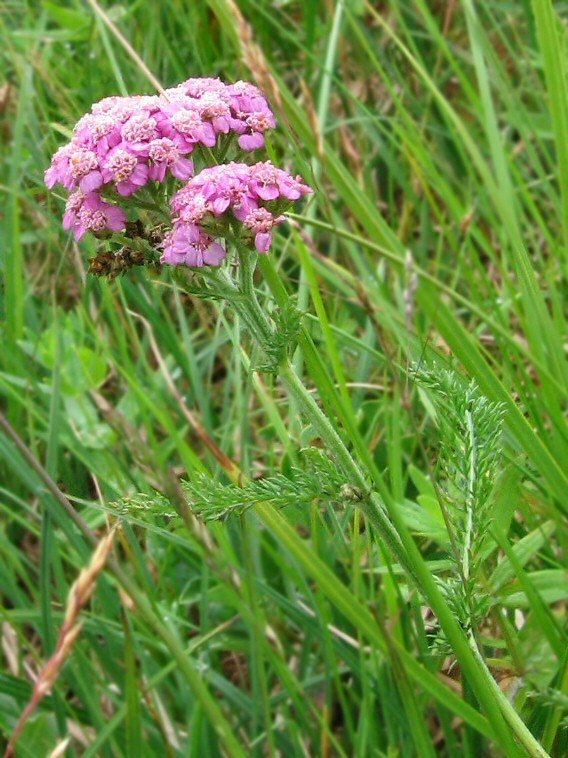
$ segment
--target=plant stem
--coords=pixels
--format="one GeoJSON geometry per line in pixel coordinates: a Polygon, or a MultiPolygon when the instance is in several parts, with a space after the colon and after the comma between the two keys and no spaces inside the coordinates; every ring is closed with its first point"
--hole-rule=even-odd
{"type": "Polygon", "coordinates": [[[338,433],[303,384],[288,360],[286,359],[281,365],[279,375],[287,390],[315,427],[330,451],[349,479],[348,484],[352,484],[361,489],[361,497],[356,499],[358,505],[377,531],[380,537],[386,542],[403,568],[413,574],[412,568],[408,563],[402,544],[390,521],[382,503],[375,493],[369,492],[369,485],[365,476],[345,446],[338,433]]]}
{"type": "Polygon", "coordinates": [[[239,275],[241,288],[243,296],[242,306],[239,310],[240,315],[251,321],[259,332],[253,335],[265,350],[270,346],[273,341],[274,335],[273,330],[259,303],[254,286],[254,273],[256,266],[257,254],[245,247],[239,244],[239,275]]]}
{"type": "Polygon", "coordinates": [[[505,718],[518,740],[532,758],[550,758],[549,754],[537,740],[527,727],[514,708],[502,691],[489,670],[472,631],[468,635],[470,647],[480,667],[485,674],[485,678],[498,702],[502,712],[505,718]]]}
{"type": "Polygon", "coordinates": [[[465,531],[463,543],[462,568],[464,581],[467,594],[468,605],[471,601],[469,589],[470,569],[470,555],[473,527],[473,512],[475,500],[475,490],[477,474],[477,440],[475,426],[471,410],[466,410],[466,423],[470,449],[468,478],[466,498],[466,516],[465,531]]]}
{"type": "MultiPolygon", "coordinates": [[[[311,421],[348,478],[348,483],[361,488],[366,495],[358,504],[406,572],[412,577],[434,611],[475,694],[493,725],[501,745],[511,756],[522,755],[516,740],[535,758],[542,758],[547,755],[523,722],[498,686],[486,665],[477,646],[475,652],[444,598],[406,525],[397,505],[372,461],[373,479],[381,494],[369,492],[367,479],[329,419],[321,410],[286,358],[282,358],[279,369],[279,375],[290,394],[311,421]]],[[[261,319],[266,320],[254,292],[244,307],[261,319]]],[[[275,295],[279,307],[283,307],[287,296],[280,282],[275,282],[272,275],[270,285],[276,287],[275,295]]],[[[356,429],[356,448],[366,463],[370,454],[358,440],[358,431],[356,429]]],[[[270,344],[263,343],[263,333],[259,331],[252,335],[265,351],[270,349],[270,344]]],[[[309,337],[300,340],[300,348],[304,343],[310,346],[309,337]]]]}

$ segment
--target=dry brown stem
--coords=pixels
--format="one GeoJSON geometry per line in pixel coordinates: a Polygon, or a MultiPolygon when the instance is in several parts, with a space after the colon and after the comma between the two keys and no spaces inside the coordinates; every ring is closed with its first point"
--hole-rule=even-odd
{"type": "Polygon", "coordinates": [[[78,577],[71,587],[68,595],[64,619],[53,654],[49,658],[40,671],[35,681],[31,697],[17,722],[5,751],[4,758],[11,758],[14,754],[14,746],[23,727],[28,719],[44,696],[50,691],[58,675],[61,668],[81,630],[82,624],[76,620],[80,611],[88,601],[93,591],[97,576],[103,568],[114,538],[114,530],[103,538],[96,547],[89,564],[82,569],[78,577]]]}

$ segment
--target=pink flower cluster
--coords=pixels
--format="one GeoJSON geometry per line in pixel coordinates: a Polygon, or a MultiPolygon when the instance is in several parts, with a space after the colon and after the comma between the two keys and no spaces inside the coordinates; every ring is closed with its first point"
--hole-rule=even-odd
{"type": "Polygon", "coordinates": [[[254,85],[241,81],[227,85],[218,79],[190,79],[160,95],[105,98],[92,106],[91,112],[82,117],[76,125],[70,142],[58,149],[45,173],[45,183],[50,189],[57,182],[73,193],[68,200],[63,225],[72,230],[78,240],[88,230],[99,231],[106,228],[114,231],[124,229],[125,217],[122,210],[102,199],[101,192],[110,188],[123,197],[130,195],[150,181],[162,182],[168,173],[185,182],[193,175],[193,164],[189,156],[197,146],[215,147],[219,134],[236,133],[239,147],[245,151],[264,146],[264,131],[275,126],[275,119],[265,99],[254,85]]]}
{"type": "Polygon", "coordinates": [[[251,165],[233,162],[204,169],[171,197],[170,203],[172,208],[173,230],[166,235],[161,262],[173,265],[201,266],[205,264],[218,265],[225,256],[225,251],[206,230],[211,227],[211,223],[229,211],[253,235],[255,248],[262,253],[267,252],[272,240],[272,228],[284,220],[283,215],[275,215],[274,207],[286,206],[291,202],[312,191],[299,177],[295,178],[267,161],[251,165]]]}
{"type": "Polygon", "coordinates": [[[100,232],[104,230],[119,231],[125,229],[126,219],[123,210],[117,206],[107,203],[95,192],[85,194],[79,189],[72,193],[67,201],[63,218],[63,228],[67,230],[72,229],[77,240],[81,238],[86,231],[100,232]]]}

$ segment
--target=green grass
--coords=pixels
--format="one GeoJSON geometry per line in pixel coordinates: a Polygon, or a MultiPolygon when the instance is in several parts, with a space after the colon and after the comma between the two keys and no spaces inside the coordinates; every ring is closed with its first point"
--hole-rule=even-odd
{"type": "MultiPolygon", "coordinates": [[[[8,85],[0,97],[2,167],[0,408],[24,445],[0,432],[0,603],[3,649],[0,683],[0,739],[7,740],[31,695],[33,676],[54,650],[70,587],[108,527],[118,525],[115,550],[82,617],[84,627],[53,688],[24,727],[15,755],[47,755],[68,735],[68,756],[196,755],[566,755],[568,695],[566,580],[568,453],[565,279],[568,247],[568,105],[566,100],[564,5],[542,0],[518,3],[337,2],[256,2],[230,1],[103,4],[109,25],[91,2],[77,2],[5,3],[0,30],[8,85]],[[303,315],[296,349],[280,377],[260,370],[256,343],[231,304],[207,301],[186,294],[170,273],[135,272],[110,282],[85,274],[96,243],[87,237],[77,246],[61,229],[62,196],[42,184],[51,155],[92,102],[111,94],[154,92],[141,63],[166,87],[197,75],[249,79],[265,89],[279,121],[267,147],[276,162],[301,175],[317,190],[279,231],[270,254],[261,260],[256,294],[267,313],[295,302],[303,315]],[[461,422],[488,400],[503,414],[503,429],[487,471],[490,493],[477,500],[472,519],[488,536],[474,549],[471,578],[460,576],[464,526],[457,517],[468,492],[459,486],[461,422]],[[303,482],[317,448],[331,454],[334,468],[319,498],[303,482]],[[471,379],[479,389],[452,432],[443,415],[464,397],[471,379]],[[233,503],[235,515],[221,521],[196,519],[222,503],[233,503]],[[477,610],[472,629],[461,603],[465,594],[477,610]],[[453,383],[447,396],[438,387],[449,368],[453,383]],[[383,539],[393,523],[395,555],[383,539]],[[427,366],[429,380],[417,379],[416,366],[427,366]],[[177,482],[192,481],[189,498],[177,482]]],[[[491,429],[476,428],[479,456],[491,429]]],[[[484,464],[471,453],[473,480],[484,464]]]]}

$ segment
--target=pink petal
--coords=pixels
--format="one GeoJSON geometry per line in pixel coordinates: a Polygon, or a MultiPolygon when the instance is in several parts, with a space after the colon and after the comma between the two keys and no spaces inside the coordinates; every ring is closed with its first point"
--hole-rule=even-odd
{"type": "Polygon", "coordinates": [[[214,147],[216,143],[216,135],[214,130],[211,124],[205,123],[200,131],[199,138],[202,143],[206,146],[210,147],[214,147]]]}
{"type": "Polygon", "coordinates": [[[120,208],[116,207],[110,206],[105,213],[108,228],[114,231],[119,231],[125,228],[126,222],[126,218],[124,212],[120,208]]]}
{"type": "Polygon", "coordinates": [[[266,201],[272,200],[278,198],[279,194],[278,187],[271,185],[256,185],[254,189],[260,198],[266,201]]]}
{"type": "Polygon", "coordinates": [[[197,248],[191,247],[186,252],[185,260],[185,264],[189,267],[202,267],[204,263],[203,256],[197,248]]]}
{"type": "Polygon", "coordinates": [[[223,197],[219,197],[214,200],[212,206],[213,211],[215,215],[221,215],[229,207],[230,203],[229,198],[223,197]]]}
{"type": "Polygon", "coordinates": [[[240,119],[232,118],[231,121],[231,130],[239,134],[243,134],[247,130],[248,126],[247,126],[246,122],[240,119]]]}
{"type": "Polygon", "coordinates": [[[137,185],[142,186],[147,182],[148,178],[148,166],[144,164],[138,164],[135,168],[130,177],[130,181],[137,185]]]}
{"type": "Polygon", "coordinates": [[[165,175],[167,167],[165,163],[161,163],[152,165],[149,170],[149,178],[155,181],[159,181],[160,182],[164,180],[165,175]]]}
{"type": "Polygon", "coordinates": [[[214,129],[218,132],[224,133],[228,133],[230,128],[230,124],[229,119],[225,116],[220,116],[222,117],[217,117],[212,120],[213,125],[214,129]]]}
{"type": "Polygon", "coordinates": [[[197,225],[192,223],[184,224],[183,231],[183,235],[190,243],[194,243],[198,241],[201,235],[201,231],[197,225]]]}
{"type": "Polygon", "coordinates": [[[216,242],[212,242],[205,252],[203,256],[204,262],[210,265],[219,265],[222,260],[226,257],[226,251],[220,244],[216,242]]]}
{"type": "Polygon", "coordinates": [[[47,187],[51,189],[54,186],[58,179],[57,178],[56,172],[54,168],[50,167],[44,173],[44,181],[47,187]]]}
{"type": "Polygon", "coordinates": [[[85,193],[87,193],[99,188],[103,183],[103,179],[102,175],[100,171],[91,171],[85,176],[80,180],[79,185],[80,189],[85,193]]]}
{"type": "Polygon", "coordinates": [[[233,208],[233,214],[238,220],[243,221],[250,212],[258,207],[258,203],[247,196],[242,196],[239,205],[233,208]]]}
{"type": "Polygon", "coordinates": [[[263,253],[267,252],[272,240],[272,235],[271,231],[266,233],[257,233],[255,236],[255,246],[258,252],[263,253]]]}
{"type": "Polygon", "coordinates": [[[191,160],[184,158],[180,157],[171,167],[171,172],[173,176],[183,181],[188,180],[191,176],[193,172],[193,164],[191,160]]]}
{"type": "Polygon", "coordinates": [[[238,139],[238,143],[240,147],[244,150],[251,150],[259,148],[263,146],[265,141],[262,133],[255,133],[251,135],[243,134],[238,139]]]}
{"type": "Polygon", "coordinates": [[[123,196],[127,196],[131,194],[136,191],[137,187],[132,182],[131,178],[123,181],[116,184],[116,189],[119,194],[123,196]]]}

